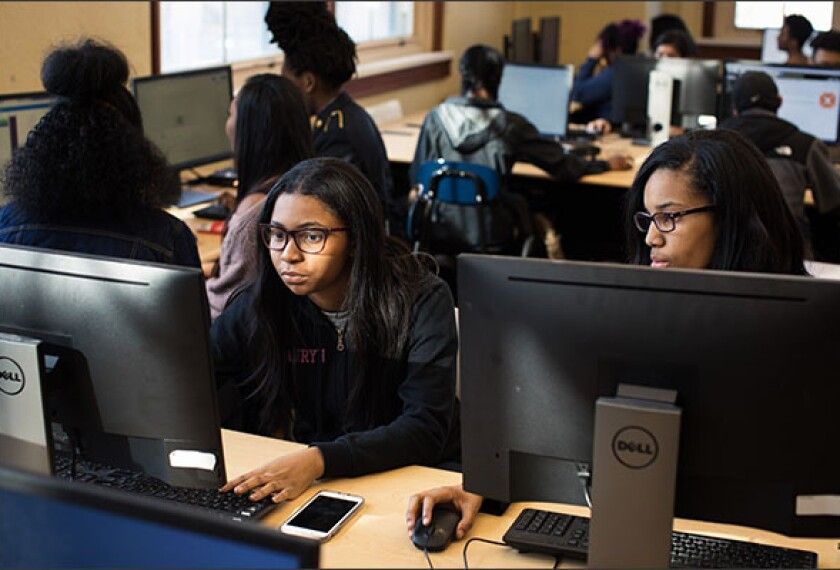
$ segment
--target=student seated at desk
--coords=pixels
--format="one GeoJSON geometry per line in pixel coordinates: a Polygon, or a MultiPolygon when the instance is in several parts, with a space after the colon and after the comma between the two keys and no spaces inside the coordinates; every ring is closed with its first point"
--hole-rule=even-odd
{"type": "Polygon", "coordinates": [[[811,41],[810,45],[813,51],[812,55],[813,63],[815,65],[831,67],[840,67],[840,31],[832,29],[832,30],[820,33],[811,41]]]}
{"type": "Polygon", "coordinates": [[[272,495],[277,502],[299,496],[316,478],[354,476],[414,464],[434,465],[459,459],[460,432],[455,389],[456,334],[453,303],[449,289],[400,243],[384,234],[382,211],[373,188],[356,168],[336,158],[317,158],[304,161],[288,171],[268,194],[261,216],[257,277],[253,285],[234,298],[212,327],[211,336],[223,426],[312,444],[308,449],[284,456],[229,482],[222,490],[251,494],[256,499],[272,495]]]}
{"type": "Polygon", "coordinates": [[[356,71],[356,46],[347,33],[337,25],[334,15],[327,10],[325,2],[270,2],[265,19],[274,41],[284,52],[282,74],[298,86],[302,92],[312,119],[315,155],[341,158],[359,168],[372,184],[383,206],[389,231],[402,236],[407,211],[404,196],[396,196],[385,146],[373,118],[342,89],[356,71]]]}
{"type": "Polygon", "coordinates": [[[47,91],[60,99],[42,118],[29,135],[25,145],[15,152],[5,171],[4,192],[12,201],[0,211],[0,242],[140,260],[201,267],[195,237],[183,222],[163,211],[162,207],[180,192],[180,184],[163,156],[144,136],[139,108],[124,85],[129,75],[128,63],[124,55],[114,48],[88,40],[77,45],[58,49],[48,55],[42,64],[41,79],[47,91]]]}
{"type": "Polygon", "coordinates": [[[206,284],[212,319],[217,318],[232,293],[255,277],[257,248],[259,243],[257,224],[267,192],[280,176],[297,163],[313,156],[312,137],[306,111],[301,93],[291,81],[273,74],[261,74],[250,77],[231,103],[229,117],[226,123],[226,132],[233,148],[235,163],[239,179],[234,211],[227,222],[218,262],[206,284]]]}
{"type": "Polygon", "coordinates": [[[663,33],[654,41],[654,57],[658,59],[671,57],[682,58],[687,58],[692,57],[696,54],[697,48],[692,38],[687,32],[679,30],[669,30],[663,33]]]}
{"type": "MultiPolygon", "coordinates": [[[[637,174],[628,197],[627,237],[631,263],[659,268],[710,269],[804,275],[803,248],[798,228],[764,159],[751,144],[734,131],[696,131],[670,140],[654,149],[637,174]]],[[[462,515],[456,530],[456,538],[462,538],[470,528],[482,504],[482,497],[465,491],[461,486],[446,486],[420,492],[409,499],[405,522],[410,536],[413,531],[419,514],[428,525],[435,503],[451,503],[462,515]]]]}
{"type": "Polygon", "coordinates": [[[622,20],[621,22],[608,24],[599,34],[594,45],[590,49],[586,59],[579,69],[572,87],[569,122],[586,123],[601,118],[609,120],[612,115],[612,84],[614,71],[611,64],[619,54],[633,55],[637,53],[638,43],[645,30],[645,26],[637,20],[622,20]],[[596,72],[596,67],[601,70],[596,72]]]}
{"type": "Polygon", "coordinates": [[[803,52],[803,48],[813,32],[813,27],[809,20],[800,14],[792,14],[784,17],[782,26],[777,38],[777,48],[787,53],[786,65],[808,65],[810,62],[803,52]]]}
{"type": "Polygon", "coordinates": [[[828,148],[818,139],[801,131],[793,124],[778,117],[777,112],[782,103],[776,84],[770,76],[762,72],[750,71],[739,76],[732,88],[733,116],[723,121],[718,128],[735,130],[749,139],[763,153],[777,180],[787,203],[799,224],[808,243],[810,232],[804,208],[804,195],[807,188],[811,189],[818,209],[821,214],[840,211],[840,175],[831,163],[828,148]]]}
{"type": "Polygon", "coordinates": [[[473,45],[464,52],[459,63],[461,79],[461,97],[451,97],[428,113],[423,122],[411,167],[410,177],[413,181],[421,164],[438,158],[480,164],[494,168],[503,178],[509,175],[516,161],[535,164],[561,182],[572,182],[587,174],[598,173],[611,169],[629,169],[630,165],[626,157],[614,154],[606,160],[586,161],[576,156],[565,153],[560,145],[551,140],[541,137],[535,126],[522,116],[506,109],[496,100],[504,66],[504,57],[496,50],[486,45],[473,45]]]}

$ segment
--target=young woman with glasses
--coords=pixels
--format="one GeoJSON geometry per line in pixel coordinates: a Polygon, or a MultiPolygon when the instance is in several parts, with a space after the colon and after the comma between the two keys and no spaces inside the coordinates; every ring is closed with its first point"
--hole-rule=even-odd
{"type": "Polygon", "coordinates": [[[223,489],[248,494],[256,500],[271,495],[277,501],[298,497],[316,478],[352,476],[413,464],[431,465],[458,459],[460,435],[455,393],[455,362],[457,343],[452,299],[447,286],[403,246],[384,234],[383,209],[371,184],[355,167],[335,158],[317,158],[301,162],[286,173],[269,192],[260,218],[256,282],[233,299],[211,330],[223,425],[310,444],[310,448],[281,457],[228,483],[223,489]]]}
{"type": "Polygon", "coordinates": [[[229,116],[224,128],[232,146],[239,181],[234,210],[227,222],[219,261],[206,284],[212,319],[221,313],[231,294],[254,277],[257,240],[257,221],[268,190],[279,177],[297,163],[314,155],[311,131],[303,98],[296,86],[289,80],[274,74],[259,74],[249,78],[231,102],[229,116]]]}
{"type": "MultiPolygon", "coordinates": [[[[786,204],[776,181],[763,157],[753,145],[735,131],[697,131],[672,139],[656,148],[641,167],[630,190],[627,233],[630,262],[658,267],[710,269],[805,275],[803,263],[803,242],[796,222],[786,204]]],[[[410,537],[419,516],[428,526],[435,504],[450,503],[462,515],[456,529],[456,539],[463,538],[474,522],[484,499],[479,495],[465,491],[460,484],[429,489],[410,496],[406,513],[406,529],[410,537]]]]}
{"type": "Polygon", "coordinates": [[[638,172],[628,197],[627,245],[631,263],[663,267],[729,270],[789,274],[804,274],[804,243],[795,220],[785,202],[777,182],[765,160],[756,148],[744,138],[733,131],[697,131],[672,139],[653,150],[638,172]]]}

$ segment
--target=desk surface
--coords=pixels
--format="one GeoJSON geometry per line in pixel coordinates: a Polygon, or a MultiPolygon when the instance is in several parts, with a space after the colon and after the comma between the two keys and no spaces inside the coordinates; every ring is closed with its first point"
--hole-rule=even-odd
{"type": "MultiPolygon", "coordinates": [[[[433,486],[457,484],[462,479],[459,473],[417,466],[411,466],[391,471],[352,479],[336,479],[317,485],[303,493],[298,499],[279,506],[261,522],[275,529],[299,506],[319,489],[331,489],[360,495],[365,498],[364,506],[335,537],[322,546],[320,564],[324,567],[405,567],[428,568],[423,553],[412,545],[405,531],[404,516],[408,495],[433,486]]],[[[820,567],[840,567],[840,552],[837,539],[795,539],[751,528],[676,519],[675,528],[679,530],[814,551],[818,553],[820,567]]],[[[259,466],[278,456],[303,447],[296,443],[222,430],[228,477],[232,477],[259,466]]],[[[469,547],[468,555],[470,567],[550,568],[554,561],[552,557],[534,554],[524,555],[512,549],[476,542],[469,547]]],[[[480,514],[467,538],[478,537],[499,540],[524,507],[544,508],[579,515],[588,515],[588,509],[579,506],[541,503],[514,503],[502,517],[480,514]]],[[[463,567],[462,553],[464,541],[454,542],[444,553],[429,554],[435,567],[463,567]]],[[[565,561],[563,567],[582,566],[577,562],[565,561]]]]}
{"type": "MultiPolygon", "coordinates": [[[[629,188],[638,168],[650,152],[650,147],[634,145],[629,139],[623,139],[613,134],[601,138],[593,143],[602,148],[599,159],[617,153],[630,155],[634,160],[634,168],[626,171],[609,171],[601,174],[585,176],[578,181],[582,184],[629,188]]],[[[413,160],[420,129],[425,113],[421,112],[409,115],[398,121],[384,126],[380,129],[390,162],[409,163],[413,160]]],[[[518,176],[540,178],[550,178],[545,172],[534,165],[518,162],[513,169],[513,173],[518,176]]]]}

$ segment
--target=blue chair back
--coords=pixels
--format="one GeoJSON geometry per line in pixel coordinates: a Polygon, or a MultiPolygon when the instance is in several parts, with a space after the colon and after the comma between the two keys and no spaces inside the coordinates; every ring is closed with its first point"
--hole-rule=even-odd
{"type": "Polygon", "coordinates": [[[434,161],[427,161],[420,165],[417,176],[417,182],[422,188],[420,194],[426,196],[433,191],[432,182],[437,177],[437,186],[434,199],[438,201],[457,204],[473,205],[479,202],[479,194],[482,190],[476,182],[476,178],[482,181],[484,194],[483,201],[491,201],[498,195],[500,184],[500,178],[497,172],[491,168],[483,165],[439,159],[434,161]]]}

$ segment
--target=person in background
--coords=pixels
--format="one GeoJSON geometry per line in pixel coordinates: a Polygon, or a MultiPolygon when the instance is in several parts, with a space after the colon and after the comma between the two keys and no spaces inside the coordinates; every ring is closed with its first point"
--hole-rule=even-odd
{"type": "Polygon", "coordinates": [[[681,31],[688,35],[693,45],[694,42],[689,30],[682,18],[677,15],[667,14],[661,14],[652,18],[650,24],[650,32],[648,40],[649,48],[649,52],[651,55],[655,54],[656,48],[656,42],[663,33],[673,30],[681,31]]]}
{"type": "MultiPolygon", "coordinates": [[[[572,183],[584,175],[613,170],[629,169],[631,165],[627,157],[615,154],[604,160],[585,160],[567,153],[554,141],[541,137],[536,127],[523,116],[505,109],[497,98],[505,61],[500,52],[486,45],[473,45],[466,49],[459,62],[459,70],[461,77],[461,95],[449,98],[426,115],[422,125],[410,171],[410,180],[416,181],[417,172],[424,162],[441,158],[446,160],[479,164],[493,168],[506,183],[516,162],[531,163],[544,170],[561,183],[572,183]]],[[[557,258],[562,256],[558,238],[548,217],[537,213],[536,222],[550,257],[557,258]]],[[[522,196],[504,191],[502,198],[512,211],[516,212],[523,225],[528,225],[528,205],[522,196]]]]}
{"type": "Polygon", "coordinates": [[[770,76],[762,72],[750,71],[741,75],[734,84],[732,90],[732,116],[721,123],[718,128],[735,130],[747,138],[763,153],[779,184],[785,199],[808,242],[810,234],[809,226],[804,210],[804,193],[807,187],[811,189],[818,209],[821,214],[840,211],[840,174],[832,165],[827,147],[820,140],[799,130],[797,126],[777,116],[777,112],[782,103],[776,84],[770,76]]]}
{"type": "Polygon", "coordinates": [[[670,57],[683,58],[693,57],[697,50],[693,40],[688,33],[680,30],[669,30],[664,32],[658,37],[654,43],[654,55],[657,59],[670,57]]]}
{"type": "Polygon", "coordinates": [[[619,55],[632,55],[637,53],[639,40],[644,33],[646,27],[637,20],[622,20],[621,22],[608,24],[599,34],[596,41],[590,49],[586,59],[577,73],[570,95],[570,112],[569,121],[575,123],[587,123],[599,118],[610,120],[612,113],[612,89],[613,71],[612,64],[619,55]]]}
{"type": "MultiPolygon", "coordinates": [[[[709,269],[805,275],[801,235],[766,162],[754,146],[736,132],[726,130],[710,131],[699,130],[669,140],[654,149],[639,170],[628,195],[626,226],[630,263],[661,268],[709,269]]],[[[448,502],[462,515],[454,535],[461,540],[472,526],[483,503],[483,497],[464,490],[461,484],[425,490],[411,496],[408,501],[405,524],[410,537],[419,516],[426,526],[431,522],[434,505],[448,502]]]]}
{"type": "Polygon", "coordinates": [[[403,235],[407,209],[406,196],[408,189],[401,193],[396,193],[384,144],[378,129],[370,115],[343,89],[356,71],[356,46],[347,33],[337,25],[334,15],[328,11],[325,2],[284,2],[269,2],[265,20],[273,40],[284,53],[282,75],[296,84],[303,94],[309,112],[312,116],[315,156],[330,156],[343,159],[358,167],[373,185],[385,210],[385,219],[389,233],[403,235]]]}
{"type": "Polygon", "coordinates": [[[803,16],[798,14],[792,14],[784,18],[782,27],[777,38],[777,46],[779,50],[787,52],[787,59],[785,63],[791,65],[809,65],[808,59],[803,52],[803,48],[813,32],[813,27],[809,20],[803,16]]]}
{"type": "Polygon", "coordinates": [[[17,150],[5,169],[3,191],[11,201],[0,210],[0,242],[145,261],[201,267],[195,237],[184,223],[161,209],[167,204],[176,202],[181,189],[177,175],[168,165],[162,153],[144,137],[140,110],[125,84],[130,73],[126,57],[117,48],[89,39],[52,51],[44,60],[41,70],[41,80],[47,92],[59,99],[30,132],[24,146],[17,150]]]}
{"type": "Polygon", "coordinates": [[[840,66],[840,31],[832,30],[818,34],[811,42],[813,65],[836,67],[840,66]]]}
{"type": "Polygon", "coordinates": [[[222,425],[235,429],[307,443],[310,447],[284,456],[230,481],[222,490],[249,494],[255,501],[272,495],[276,502],[297,497],[317,479],[356,476],[414,464],[435,465],[460,459],[459,415],[455,389],[457,338],[453,300],[446,285],[399,241],[385,235],[382,208],[370,183],[354,166],[336,158],[322,157],[301,161],[281,177],[266,197],[261,214],[257,275],[251,286],[235,297],[213,324],[210,335],[222,425]]]}
{"type": "Polygon", "coordinates": [[[297,163],[313,156],[312,135],[303,98],[298,88],[288,79],[272,74],[261,74],[250,77],[231,102],[229,115],[225,129],[234,153],[234,160],[239,180],[233,213],[227,221],[218,264],[206,284],[212,319],[219,315],[233,292],[247,283],[256,275],[256,258],[258,243],[257,223],[267,192],[280,176],[297,163]]]}

